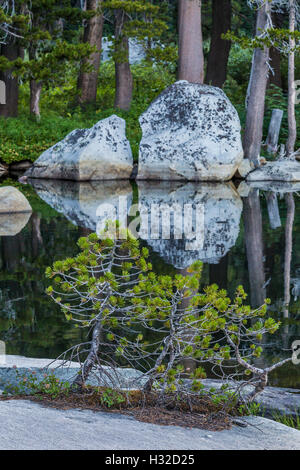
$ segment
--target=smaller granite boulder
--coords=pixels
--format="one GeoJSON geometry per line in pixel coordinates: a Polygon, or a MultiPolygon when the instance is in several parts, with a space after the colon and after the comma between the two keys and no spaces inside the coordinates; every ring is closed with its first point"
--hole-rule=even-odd
{"type": "Polygon", "coordinates": [[[4,187],[0,187],[0,214],[6,214],[21,213],[32,212],[32,209],[28,201],[24,195],[16,188],[11,186],[6,186],[4,187]]]}
{"type": "Polygon", "coordinates": [[[243,156],[240,121],[237,112],[223,91],[219,88],[182,81],[178,81],[163,91],[142,115],[139,120],[143,134],[140,146],[138,180],[179,180],[202,181],[226,181],[231,179],[242,162],[243,156]]]}
{"type": "Polygon", "coordinates": [[[267,163],[259,168],[258,168],[251,172],[247,177],[247,181],[272,181],[295,182],[300,182],[300,162],[293,160],[285,159],[267,163]]]}
{"type": "Polygon", "coordinates": [[[113,115],[108,118],[102,120],[89,129],[77,129],[68,134],[63,140],[44,152],[27,172],[25,175],[31,178],[60,179],[78,181],[103,180],[126,179],[130,177],[133,167],[133,160],[130,145],[125,133],[125,121],[117,116],[113,115]]]}

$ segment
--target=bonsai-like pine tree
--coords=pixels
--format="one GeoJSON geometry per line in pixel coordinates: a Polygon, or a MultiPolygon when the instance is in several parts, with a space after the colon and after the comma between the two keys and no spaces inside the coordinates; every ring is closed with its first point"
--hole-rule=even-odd
{"type": "Polygon", "coordinates": [[[47,276],[54,282],[46,291],[54,301],[60,305],[67,319],[90,332],[91,340],[73,347],[69,352],[70,359],[77,358],[82,364],[80,372],[75,379],[73,386],[79,389],[83,387],[91,373],[102,380],[107,377],[109,385],[121,384],[120,367],[131,367],[141,372],[135,385],[147,392],[155,391],[163,398],[170,395],[196,396],[203,393],[203,379],[211,368],[222,378],[223,385],[228,386],[235,380],[235,393],[245,401],[252,401],[266,386],[269,372],[291,359],[287,359],[264,368],[257,367],[255,363],[262,353],[262,341],[264,334],[274,334],[281,324],[270,318],[266,318],[268,300],[261,307],[254,310],[243,303],[247,297],[242,287],[238,287],[233,302],[228,296],[226,291],[212,285],[199,292],[202,267],[202,262],[195,262],[189,269],[188,275],[162,276],[153,273],[151,263],[147,262],[148,250],[144,248],[140,249],[138,241],[128,232],[112,224],[106,228],[100,239],[94,234],[79,240],[80,253],[76,257],[55,262],[52,268],[47,268],[47,276]],[[251,392],[242,393],[244,385],[253,385],[251,392]],[[112,230],[118,236],[112,239],[112,230]]]}

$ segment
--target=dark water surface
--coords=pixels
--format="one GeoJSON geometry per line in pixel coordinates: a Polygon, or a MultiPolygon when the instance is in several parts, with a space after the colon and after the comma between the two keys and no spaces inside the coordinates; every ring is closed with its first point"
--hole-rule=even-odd
{"type": "MultiPolygon", "coordinates": [[[[249,300],[253,307],[259,306],[267,296],[273,300],[270,309],[274,317],[282,319],[282,326],[279,332],[268,339],[261,363],[268,364],[288,356],[292,342],[300,338],[300,186],[279,184],[254,186],[226,184],[161,183],[141,182],[137,185],[126,182],[106,182],[80,183],[32,180],[32,184],[20,187],[33,207],[33,215],[20,215],[0,216],[0,339],[6,343],[7,354],[54,358],[83,337],[86,332],[76,329],[66,321],[59,309],[44,293],[47,283],[44,273],[46,268],[56,260],[75,255],[78,251],[76,243],[77,239],[101,227],[105,220],[115,217],[137,224],[134,217],[138,210],[140,215],[139,227],[142,244],[149,247],[154,271],[161,273],[183,272],[197,258],[204,262],[202,285],[216,283],[232,295],[236,287],[242,283],[249,295],[249,300]],[[185,237],[179,239],[178,228],[185,225],[185,237]],[[151,226],[151,209],[153,213],[151,226]]],[[[270,380],[273,385],[287,387],[300,388],[300,365],[288,364],[271,374],[270,380]]]]}

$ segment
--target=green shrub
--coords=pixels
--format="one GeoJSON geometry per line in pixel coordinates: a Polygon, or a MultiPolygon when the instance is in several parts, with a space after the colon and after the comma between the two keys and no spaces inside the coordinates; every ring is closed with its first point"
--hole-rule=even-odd
{"type": "Polygon", "coordinates": [[[38,378],[35,371],[31,371],[28,373],[20,373],[16,367],[15,369],[16,381],[16,385],[11,384],[9,383],[4,386],[3,396],[14,395],[48,395],[52,398],[55,398],[59,395],[68,395],[70,391],[70,384],[67,382],[63,382],[59,380],[53,372],[45,372],[42,381],[38,378]]]}

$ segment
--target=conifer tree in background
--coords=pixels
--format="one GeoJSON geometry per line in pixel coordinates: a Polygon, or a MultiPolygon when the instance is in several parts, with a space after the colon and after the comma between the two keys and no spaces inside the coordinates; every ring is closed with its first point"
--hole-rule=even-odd
{"type": "Polygon", "coordinates": [[[70,7],[70,0],[32,0],[28,5],[24,0],[20,0],[18,5],[20,10],[25,14],[27,21],[24,25],[19,43],[29,55],[24,59],[20,57],[12,59],[1,56],[0,61],[0,70],[4,71],[9,69],[17,77],[21,77],[23,81],[28,81],[30,85],[30,113],[39,119],[40,115],[39,105],[42,87],[56,86],[63,82],[67,63],[80,61],[95,51],[88,43],[82,44],[73,42],[71,25],[77,28],[85,14],[78,8],[70,7]],[[62,26],[64,22],[68,23],[69,28],[65,30],[62,26]]]}
{"type": "Polygon", "coordinates": [[[104,12],[109,12],[113,15],[115,27],[115,33],[113,39],[114,48],[113,57],[115,64],[115,76],[116,82],[115,103],[115,107],[126,111],[130,109],[132,99],[133,85],[133,80],[129,60],[129,38],[134,38],[142,43],[148,42],[152,40],[157,41],[167,27],[166,23],[159,17],[160,5],[155,5],[149,0],[103,0],[103,6],[104,12]]]}
{"type": "MultiPolygon", "coordinates": [[[[260,166],[259,159],[263,133],[263,127],[265,104],[265,98],[269,72],[269,47],[265,44],[262,48],[260,43],[254,51],[252,62],[252,67],[248,90],[247,103],[247,109],[245,130],[244,139],[244,147],[245,157],[252,161],[255,166],[260,166]]],[[[262,0],[254,0],[253,2],[257,9],[257,13],[256,36],[261,39],[268,34],[268,28],[270,28],[271,14],[271,2],[262,0]]]]}
{"type": "MultiPolygon", "coordinates": [[[[18,113],[18,108],[19,86],[18,79],[13,76],[12,69],[7,68],[7,69],[0,71],[0,80],[5,83],[6,93],[6,100],[5,104],[0,104],[0,116],[7,117],[17,117],[18,113]]],[[[1,58],[4,59],[6,64],[10,61],[14,61],[23,56],[23,51],[19,44],[18,38],[12,37],[7,38],[7,44],[0,44],[0,65],[1,63],[1,58]]]]}
{"type": "Polygon", "coordinates": [[[193,83],[203,83],[204,79],[204,59],[203,50],[202,27],[201,10],[202,0],[179,0],[178,9],[179,49],[178,80],[186,80],[193,83]]]}
{"type": "Polygon", "coordinates": [[[17,13],[18,10],[15,3],[15,0],[0,0],[0,44],[5,44],[9,43],[12,38],[16,38],[20,37],[21,32],[25,21],[26,23],[26,18],[21,10],[17,13]]]}
{"type": "MultiPolygon", "coordinates": [[[[282,84],[281,65],[281,54],[279,50],[274,47],[270,47],[270,60],[271,72],[269,75],[269,85],[274,85],[282,89],[283,82],[282,84]]],[[[277,29],[283,28],[284,19],[285,16],[282,11],[281,13],[273,11],[272,14],[272,20],[273,26],[277,29]]]]}
{"type": "Polygon", "coordinates": [[[231,42],[222,38],[222,35],[227,33],[231,28],[232,9],[231,0],[212,0],[212,25],[210,49],[208,57],[206,76],[205,83],[222,88],[226,80],[227,72],[227,67],[231,45],[231,42]]]}
{"type": "MultiPolygon", "coordinates": [[[[259,159],[263,133],[264,112],[267,82],[273,73],[273,63],[274,51],[279,57],[281,53],[288,57],[288,136],[285,153],[287,157],[294,158],[297,135],[297,127],[295,107],[296,101],[295,78],[295,53],[300,50],[300,32],[296,29],[300,23],[300,0],[248,0],[248,4],[257,10],[257,21],[256,36],[251,40],[246,37],[238,37],[228,33],[225,37],[239,43],[244,49],[250,46],[255,48],[253,56],[251,73],[246,101],[247,109],[244,142],[245,157],[253,161],[256,166],[260,165],[259,159]],[[273,23],[271,19],[281,17],[280,27],[278,29],[278,22],[273,23]],[[285,19],[287,20],[288,28],[282,28],[285,19]]],[[[276,69],[277,75],[280,71],[276,69]]]]}
{"type": "Polygon", "coordinates": [[[289,0],[289,31],[293,34],[289,36],[289,43],[288,66],[288,139],[286,145],[286,152],[289,157],[293,154],[295,150],[295,146],[297,138],[297,127],[295,109],[296,101],[295,78],[295,59],[296,41],[293,35],[295,33],[296,25],[296,0],[289,0]]]}
{"type": "MultiPolygon", "coordinates": [[[[280,53],[289,58],[288,114],[289,134],[286,146],[287,155],[294,155],[296,135],[295,102],[295,53],[299,48],[299,37],[300,0],[249,0],[242,2],[234,0],[141,0],[50,0],[0,0],[0,79],[5,82],[7,93],[7,103],[0,105],[0,116],[17,116],[19,80],[30,84],[30,113],[38,118],[40,114],[39,104],[42,88],[61,86],[66,83],[66,73],[71,63],[80,66],[80,70],[73,68],[78,94],[79,103],[92,103],[96,101],[101,49],[102,30],[104,25],[106,35],[112,40],[112,55],[115,65],[115,107],[126,111],[130,109],[133,91],[133,80],[129,58],[129,41],[134,39],[143,45],[146,52],[147,61],[146,70],[160,63],[172,64],[171,75],[175,73],[177,67],[177,78],[203,84],[204,72],[203,45],[202,33],[206,44],[210,41],[205,82],[222,88],[226,77],[226,71],[232,40],[245,49],[254,48],[251,77],[249,82],[244,140],[245,156],[258,165],[263,131],[264,107],[267,85],[272,82],[280,85],[280,53]],[[256,35],[252,38],[252,31],[257,16],[256,35]],[[232,25],[234,32],[223,35],[232,25]],[[275,71],[273,82],[272,67],[275,71]],[[179,56],[177,62],[177,44],[179,56]]],[[[234,81],[240,86],[239,71],[234,81]]],[[[170,75],[168,83],[175,77],[170,75]]],[[[233,60],[236,54],[233,50],[233,60]]]]}
{"type": "Polygon", "coordinates": [[[130,67],[129,58],[129,39],[126,33],[126,26],[129,21],[129,16],[124,8],[119,8],[115,10],[115,47],[114,56],[116,89],[114,106],[123,110],[129,110],[131,105],[133,89],[133,79],[130,67]]]}
{"type": "MultiPolygon", "coordinates": [[[[23,29],[27,22],[26,16],[20,10],[18,15],[14,0],[0,0],[0,67],[1,65],[1,57],[6,61],[13,61],[23,56],[23,51],[19,44],[19,40],[22,34],[23,29]]],[[[16,117],[18,114],[18,101],[19,87],[17,78],[14,77],[11,69],[1,70],[0,68],[0,80],[4,82],[6,89],[6,104],[0,104],[0,116],[9,117],[16,117]]]]}
{"type": "Polygon", "coordinates": [[[300,18],[300,0],[272,0],[271,5],[274,14],[287,17],[288,29],[281,28],[277,29],[273,27],[268,34],[268,38],[273,50],[275,50],[277,54],[282,54],[288,57],[288,138],[286,144],[286,156],[289,158],[294,158],[295,148],[297,137],[297,131],[296,112],[295,108],[296,104],[295,73],[295,53],[300,50],[300,34],[299,30],[300,18]]]}
{"type": "Polygon", "coordinates": [[[77,87],[80,92],[79,97],[79,103],[89,103],[96,102],[99,70],[101,55],[103,24],[103,15],[101,9],[101,0],[87,0],[86,5],[86,10],[91,14],[90,18],[85,19],[83,38],[83,42],[95,47],[96,51],[92,53],[89,58],[84,58],[81,65],[81,69],[78,78],[78,83],[77,87]],[[85,71],[85,66],[89,64],[92,68],[91,72],[85,71]]]}

